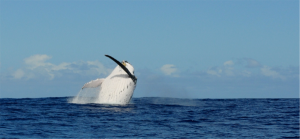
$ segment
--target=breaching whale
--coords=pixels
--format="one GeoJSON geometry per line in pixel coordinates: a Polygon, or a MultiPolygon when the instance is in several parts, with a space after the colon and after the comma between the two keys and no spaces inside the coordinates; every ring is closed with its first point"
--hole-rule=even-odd
{"type": "Polygon", "coordinates": [[[131,99],[136,86],[137,80],[136,76],[134,74],[134,69],[132,65],[128,62],[126,61],[122,61],[122,63],[118,61],[112,57],[108,55],[104,55],[107,57],[111,59],[118,64],[117,66],[108,77],[100,79],[93,80],[85,84],[82,88],[82,89],[87,88],[92,88],[100,86],[100,90],[98,96],[97,95],[98,98],[96,103],[113,104],[125,104],[129,103],[131,99]]]}

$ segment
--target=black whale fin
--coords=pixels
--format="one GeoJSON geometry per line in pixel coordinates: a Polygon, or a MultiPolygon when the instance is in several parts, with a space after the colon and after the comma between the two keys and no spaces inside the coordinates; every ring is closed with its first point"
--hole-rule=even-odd
{"type": "Polygon", "coordinates": [[[135,84],[137,80],[137,78],[133,75],[132,75],[126,67],[121,63],[112,57],[108,55],[104,55],[107,57],[111,59],[119,65],[129,76],[133,81],[135,84]]]}

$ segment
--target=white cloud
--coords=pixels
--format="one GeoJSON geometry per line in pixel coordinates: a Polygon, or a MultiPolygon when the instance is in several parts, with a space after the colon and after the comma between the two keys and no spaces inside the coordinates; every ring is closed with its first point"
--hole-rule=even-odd
{"type": "Polygon", "coordinates": [[[243,72],[242,70],[242,75],[248,77],[250,77],[252,73],[250,71],[244,70],[243,72]]]}
{"type": "Polygon", "coordinates": [[[69,67],[68,65],[68,70],[69,70],[79,75],[87,76],[100,75],[102,74],[105,75],[109,74],[112,70],[107,68],[101,63],[98,61],[88,61],[86,62],[83,61],[79,62],[73,62],[69,67]]]}
{"type": "Polygon", "coordinates": [[[15,71],[12,75],[15,79],[21,79],[24,75],[24,71],[21,69],[19,69],[15,71]]]}
{"type": "Polygon", "coordinates": [[[53,65],[49,63],[45,63],[46,60],[51,59],[51,57],[47,55],[42,55],[36,54],[38,55],[34,55],[24,59],[25,64],[29,67],[27,68],[34,69],[38,67],[45,66],[49,66],[53,65]]]}
{"type": "Polygon", "coordinates": [[[163,65],[160,69],[165,75],[170,75],[176,72],[177,70],[174,65],[170,64],[165,64],[167,65],[163,65]]]}
{"type": "Polygon", "coordinates": [[[235,74],[233,70],[235,68],[229,67],[218,67],[220,68],[210,69],[205,72],[210,75],[219,76],[217,77],[226,76],[234,76],[235,74]]]}
{"type": "Polygon", "coordinates": [[[43,76],[47,76],[45,77],[51,80],[55,78],[55,73],[54,75],[53,71],[63,70],[61,69],[66,69],[66,66],[70,64],[66,63],[63,63],[59,65],[55,65],[51,63],[47,62],[45,62],[53,57],[47,55],[43,55],[37,54],[24,59],[24,62],[26,66],[26,69],[27,73],[25,74],[32,75],[29,77],[27,76],[27,80],[28,79],[36,77],[38,77],[34,75],[43,76]]]}
{"type": "MultiPolygon", "coordinates": [[[[240,78],[247,77],[248,79],[252,77],[258,78],[261,77],[269,77],[272,79],[279,79],[283,80],[292,79],[296,77],[299,78],[298,69],[299,68],[296,68],[290,67],[286,69],[278,67],[274,68],[273,66],[273,68],[266,66],[261,65],[258,61],[249,58],[245,58],[243,59],[239,59],[239,60],[236,65],[233,60],[229,60],[223,63],[223,65],[213,67],[201,73],[206,73],[206,75],[211,75],[216,76],[222,78],[228,78],[226,77],[235,78],[240,78]],[[246,65],[241,63],[244,63],[247,62],[246,65]]],[[[205,74],[200,75],[205,77],[205,74]]]]}
{"type": "Polygon", "coordinates": [[[66,63],[64,62],[58,65],[50,64],[50,63],[48,64],[52,66],[51,67],[50,69],[56,71],[61,70],[65,70],[69,68],[67,67],[71,64],[70,63],[66,63]]]}
{"type": "Polygon", "coordinates": [[[207,70],[206,73],[212,75],[220,77],[220,74],[218,73],[222,73],[222,70],[220,68],[219,72],[215,70],[207,70]]]}
{"type": "Polygon", "coordinates": [[[246,67],[250,68],[254,68],[259,67],[262,65],[257,61],[253,59],[247,58],[245,59],[247,62],[247,63],[246,67]]]}
{"type": "Polygon", "coordinates": [[[58,65],[56,65],[45,61],[50,59],[53,57],[46,55],[34,55],[24,59],[24,63],[25,63],[28,69],[44,68],[49,71],[55,71],[69,69],[69,67],[68,66],[72,63],[68,63],[64,62],[58,65]]]}
{"type": "Polygon", "coordinates": [[[233,68],[228,68],[228,67],[224,69],[224,73],[228,76],[234,76],[235,75],[233,70],[235,69],[233,68]]]}
{"type": "Polygon", "coordinates": [[[56,77],[60,77],[64,75],[65,74],[71,74],[85,76],[98,76],[102,74],[106,75],[106,74],[110,73],[111,69],[107,69],[107,68],[103,66],[103,64],[98,61],[92,61],[82,62],[84,61],[69,63],[63,62],[63,63],[56,65],[46,61],[52,58],[50,57],[52,56],[45,55],[41,55],[37,54],[24,59],[24,64],[26,65],[22,68],[17,70],[11,74],[14,79],[23,79],[42,78],[46,78],[51,80],[55,78],[56,77]]]}
{"type": "Polygon", "coordinates": [[[268,76],[274,78],[279,78],[283,80],[287,79],[285,77],[281,75],[277,72],[273,70],[271,70],[271,68],[267,66],[263,66],[261,69],[261,73],[265,76],[268,76]]]}
{"type": "Polygon", "coordinates": [[[231,60],[224,62],[224,66],[230,66],[234,65],[234,62],[231,60]]]}
{"type": "Polygon", "coordinates": [[[99,75],[100,74],[108,74],[113,70],[110,70],[104,67],[104,65],[98,61],[87,61],[87,64],[92,66],[96,66],[94,68],[90,68],[93,70],[89,72],[93,73],[94,71],[94,73],[99,75]]]}
{"type": "Polygon", "coordinates": [[[234,75],[234,70],[233,65],[234,67],[234,62],[231,60],[224,62],[224,64],[222,65],[224,65],[223,69],[224,73],[228,76],[234,76],[235,74],[234,75]]]}

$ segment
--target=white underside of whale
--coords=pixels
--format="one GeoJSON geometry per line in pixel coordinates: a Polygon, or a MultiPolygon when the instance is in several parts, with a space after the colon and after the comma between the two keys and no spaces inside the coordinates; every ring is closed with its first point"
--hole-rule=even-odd
{"type": "Polygon", "coordinates": [[[136,86],[132,79],[128,77],[128,76],[123,70],[123,69],[118,66],[117,66],[112,72],[109,76],[104,79],[101,84],[101,88],[99,93],[98,98],[96,101],[96,103],[116,104],[125,104],[129,103],[134,91],[134,90],[136,86]]]}

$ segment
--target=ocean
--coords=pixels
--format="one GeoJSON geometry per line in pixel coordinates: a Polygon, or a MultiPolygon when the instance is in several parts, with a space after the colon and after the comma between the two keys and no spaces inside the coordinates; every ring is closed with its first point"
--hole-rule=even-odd
{"type": "Polygon", "coordinates": [[[1,116],[0,123],[0,138],[299,138],[299,99],[188,99],[166,98],[149,97],[141,98],[133,98],[130,104],[124,105],[90,104],[79,104],[69,103],[72,97],[52,97],[50,98],[25,98],[21,99],[3,98],[0,99],[1,116]]]}

